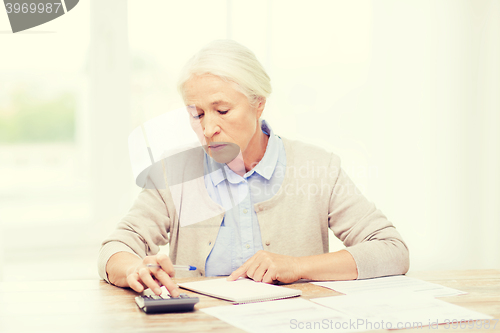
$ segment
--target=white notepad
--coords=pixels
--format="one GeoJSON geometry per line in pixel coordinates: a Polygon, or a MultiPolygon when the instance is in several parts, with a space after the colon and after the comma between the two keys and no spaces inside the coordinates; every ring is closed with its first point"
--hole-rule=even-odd
{"type": "Polygon", "coordinates": [[[220,279],[215,279],[191,282],[181,283],[178,284],[180,287],[186,289],[210,296],[227,300],[237,303],[247,303],[265,301],[300,296],[302,291],[255,281],[245,278],[241,278],[235,281],[227,281],[225,277],[220,279]]]}

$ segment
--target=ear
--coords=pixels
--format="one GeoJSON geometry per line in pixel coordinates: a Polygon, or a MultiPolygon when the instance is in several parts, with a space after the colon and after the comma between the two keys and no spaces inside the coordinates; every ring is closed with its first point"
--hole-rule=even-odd
{"type": "Polygon", "coordinates": [[[260,118],[265,107],[266,102],[266,98],[264,97],[258,97],[258,98],[256,101],[256,106],[255,106],[257,114],[257,118],[260,118]]]}

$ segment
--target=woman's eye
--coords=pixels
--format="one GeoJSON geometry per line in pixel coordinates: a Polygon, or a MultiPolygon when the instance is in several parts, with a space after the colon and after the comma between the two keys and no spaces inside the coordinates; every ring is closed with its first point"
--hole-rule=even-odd
{"type": "Polygon", "coordinates": [[[219,114],[223,114],[221,115],[227,114],[229,110],[218,110],[219,114]]]}
{"type": "Polygon", "coordinates": [[[205,114],[197,114],[193,115],[193,118],[195,119],[199,119],[205,114]]]}

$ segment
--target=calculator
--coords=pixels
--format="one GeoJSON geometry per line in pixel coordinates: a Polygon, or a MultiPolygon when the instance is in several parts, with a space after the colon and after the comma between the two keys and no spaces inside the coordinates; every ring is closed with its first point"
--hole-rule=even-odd
{"type": "Polygon", "coordinates": [[[191,297],[184,293],[181,293],[180,296],[175,298],[163,293],[161,296],[155,295],[144,295],[135,297],[135,300],[138,307],[148,314],[153,313],[187,312],[194,311],[194,305],[199,302],[199,297],[191,297]]]}

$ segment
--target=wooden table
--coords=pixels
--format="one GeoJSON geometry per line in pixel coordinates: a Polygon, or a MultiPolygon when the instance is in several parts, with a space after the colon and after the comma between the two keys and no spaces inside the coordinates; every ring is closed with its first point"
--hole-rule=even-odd
{"type": "MultiPolygon", "coordinates": [[[[80,281],[52,281],[0,283],[0,332],[52,332],[155,332],[243,332],[243,331],[200,311],[186,313],[146,315],[135,305],[134,298],[137,294],[131,290],[118,288],[98,280],[82,280],[80,281]]],[[[445,271],[411,272],[406,275],[468,292],[468,295],[440,298],[445,301],[500,318],[500,270],[467,270],[463,271],[445,271]]],[[[285,287],[302,290],[304,299],[319,297],[341,295],[335,291],[303,282],[289,285],[285,287]]],[[[230,302],[195,294],[201,299],[194,309],[216,306],[231,306],[230,302]]],[[[449,332],[500,332],[500,322],[495,329],[445,329],[443,325],[439,325],[439,330],[449,332]]],[[[426,327],[422,329],[405,330],[419,332],[437,330],[426,327]]],[[[176,281],[191,281],[204,278],[180,279],[176,281]]]]}

